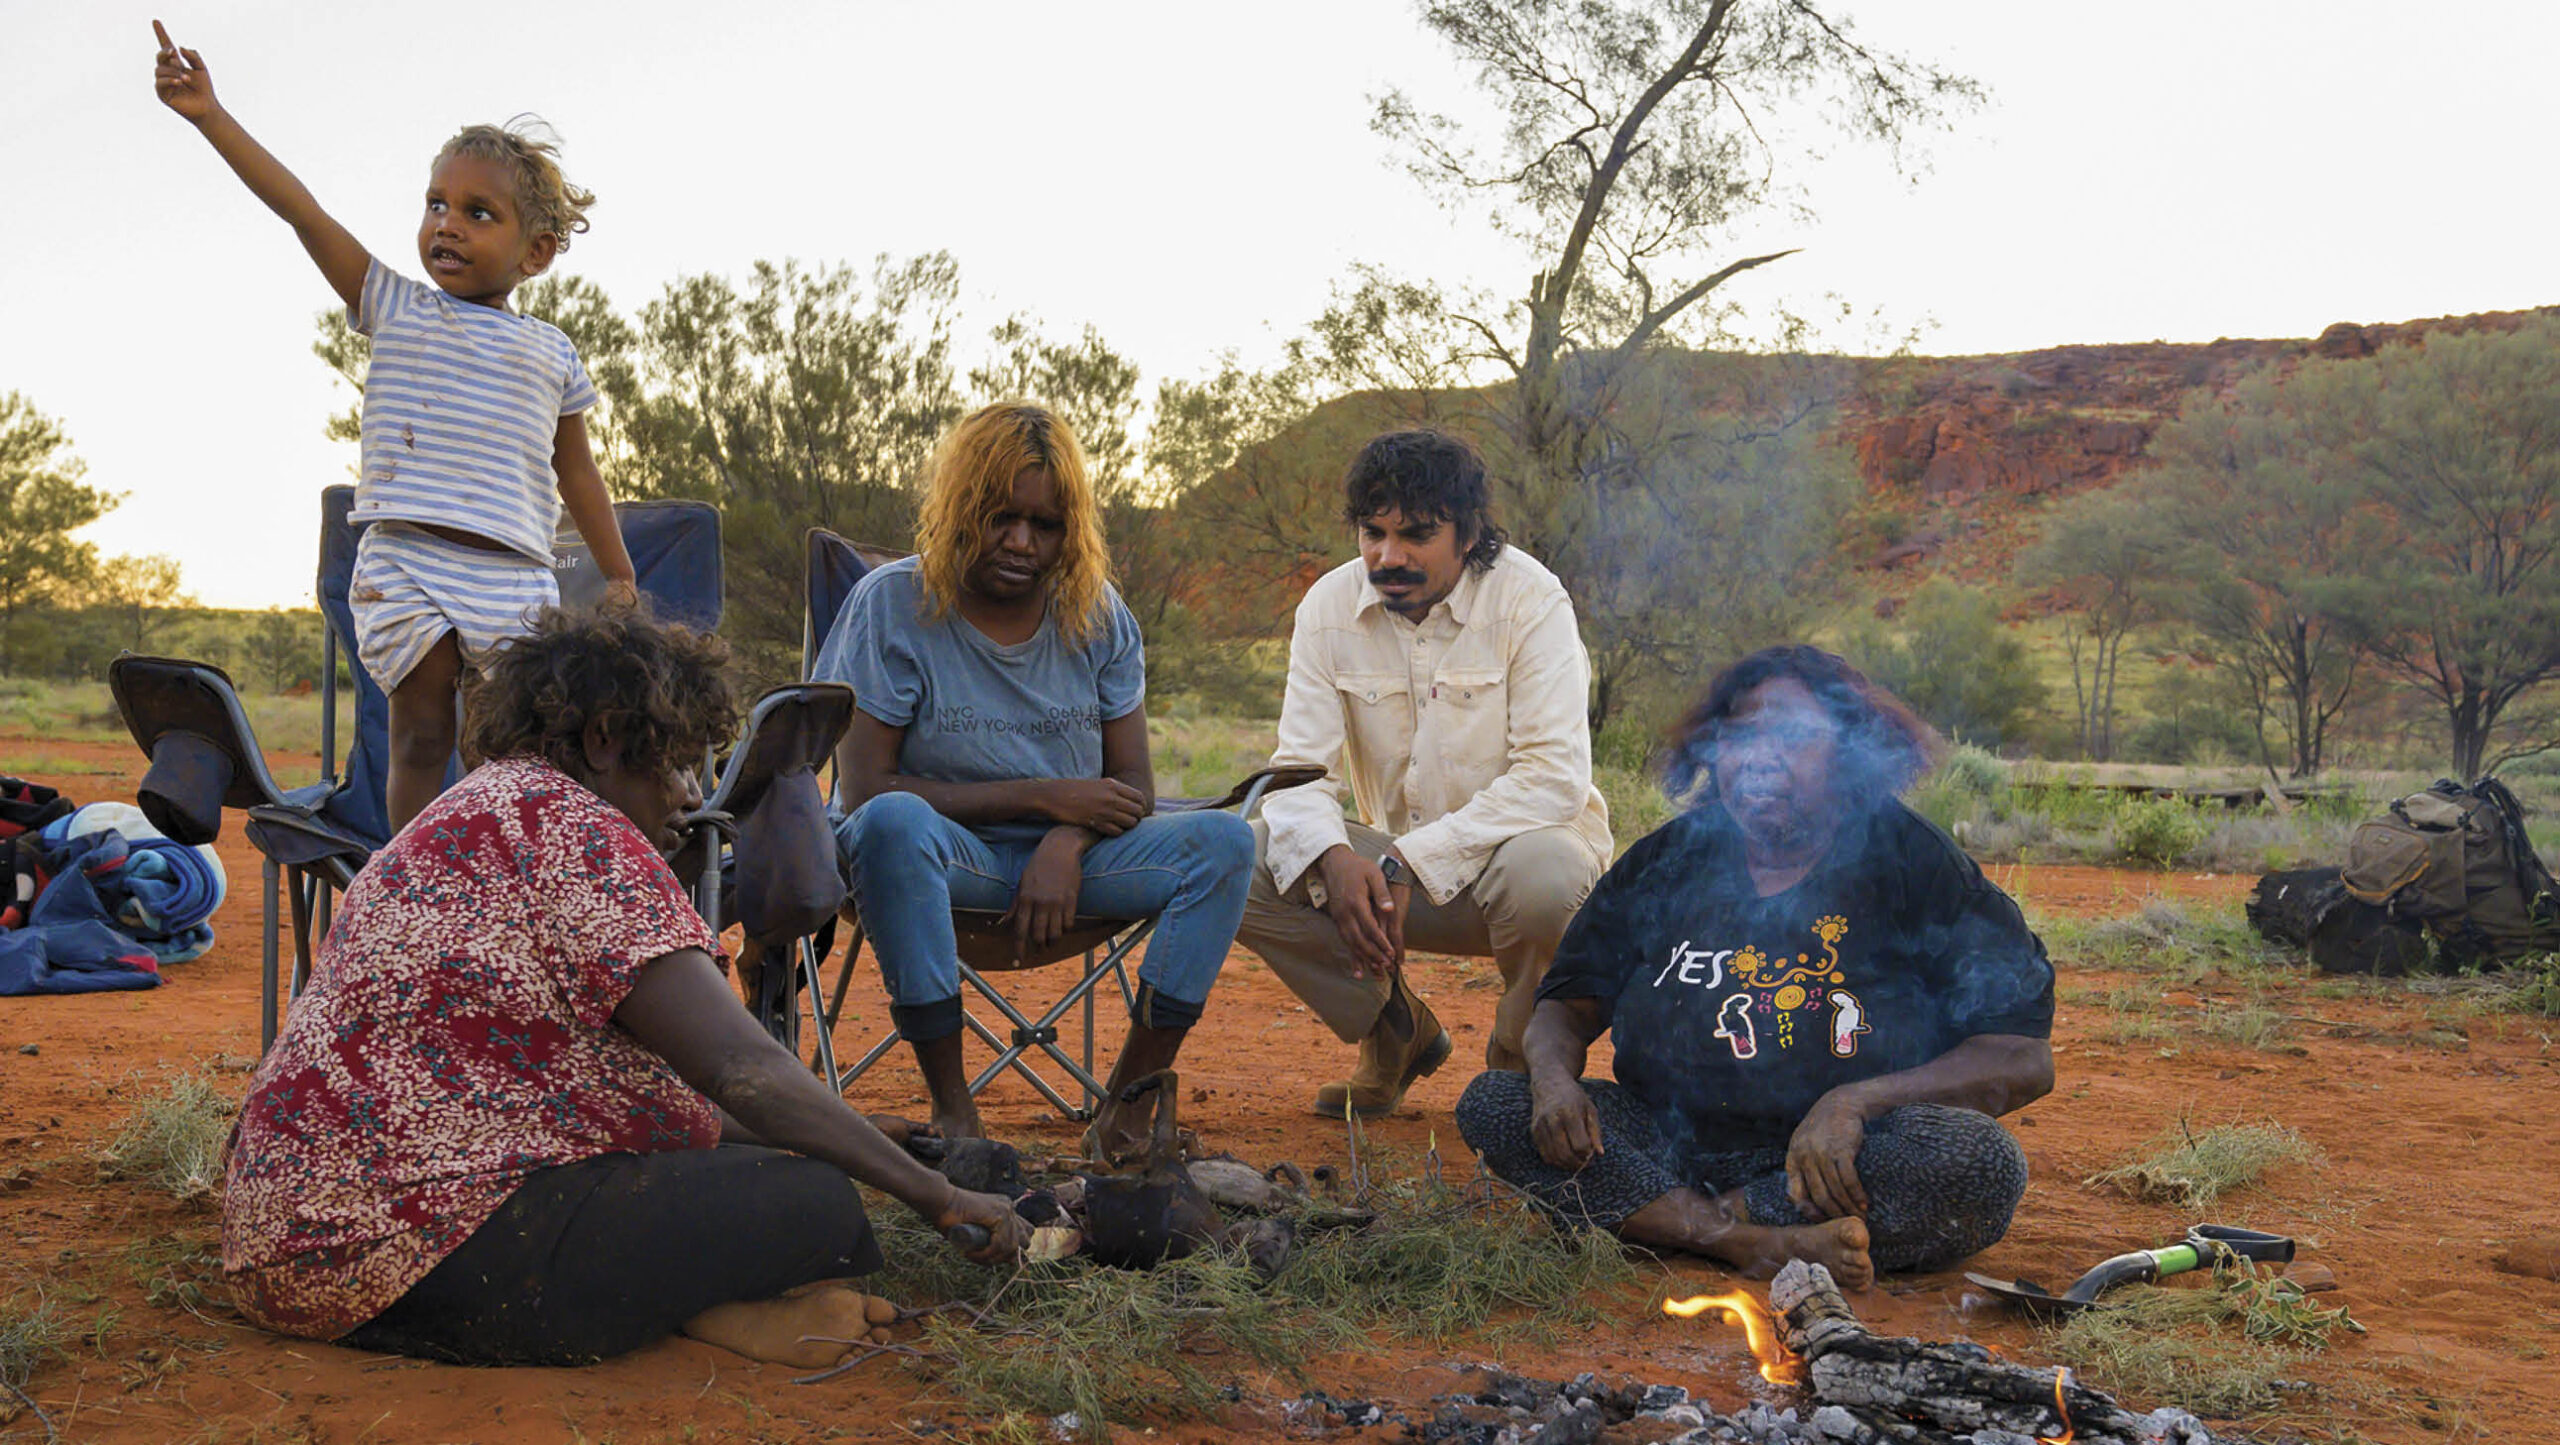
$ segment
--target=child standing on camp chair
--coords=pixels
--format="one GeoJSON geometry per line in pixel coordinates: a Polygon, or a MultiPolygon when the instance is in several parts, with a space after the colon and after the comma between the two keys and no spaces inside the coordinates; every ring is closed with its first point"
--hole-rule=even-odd
{"type": "Polygon", "coordinates": [[[562,177],[553,144],[512,129],[475,124],[449,140],[434,160],[416,245],[432,286],[398,275],[371,254],[217,102],[208,70],[195,51],[177,49],[157,20],[156,95],[199,131],[255,195],[290,224],[373,348],[361,408],[360,474],[350,521],[362,529],[350,589],[360,662],[390,697],[389,822],[395,833],[440,793],[455,743],[457,684],[467,659],[527,630],[533,612],[558,600],[551,547],[563,503],[615,593],[629,594],[635,574],[590,449],[583,414],[599,398],[571,342],[556,328],[508,309],[509,295],[566,249],[594,198],[562,177]]]}

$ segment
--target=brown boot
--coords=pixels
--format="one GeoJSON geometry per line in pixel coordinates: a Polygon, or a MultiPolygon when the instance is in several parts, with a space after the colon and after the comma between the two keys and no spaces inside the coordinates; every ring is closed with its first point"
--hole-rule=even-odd
{"type": "Polygon", "coordinates": [[[1453,1043],[1425,1002],[1398,977],[1380,1018],[1360,1044],[1359,1061],[1348,1080],[1321,1086],[1313,1101],[1314,1114],[1341,1119],[1347,1110],[1365,1119],[1393,1113],[1414,1081],[1435,1072],[1452,1053],[1453,1043]]]}

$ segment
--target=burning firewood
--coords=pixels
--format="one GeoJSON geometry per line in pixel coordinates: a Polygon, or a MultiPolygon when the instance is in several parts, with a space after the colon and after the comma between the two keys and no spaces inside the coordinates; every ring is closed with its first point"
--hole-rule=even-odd
{"type": "Polygon", "coordinates": [[[1845,1445],[1892,1441],[1945,1442],[1992,1429],[2054,1445],[2204,1445],[2211,1438],[2193,1415],[2169,1407],[2139,1416],[2123,1409],[2108,1395],[2070,1381],[2069,1372],[2010,1365],[1980,1347],[1874,1335],[1858,1320],[1825,1267],[1801,1261],[1789,1264],[1770,1282],[1770,1307],[1783,1322],[1786,1344],[1805,1361],[1815,1399],[1844,1412],[1855,1430],[1832,1434],[1845,1445]]]}

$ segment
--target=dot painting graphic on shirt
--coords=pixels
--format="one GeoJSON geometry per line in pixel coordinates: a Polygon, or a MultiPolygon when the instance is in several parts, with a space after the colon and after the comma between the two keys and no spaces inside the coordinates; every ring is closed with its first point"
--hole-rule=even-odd
{"type": "Polygon", "coordinates": [[[1810,929],[1821,952],[1767,953],[1752,942],[1725,949],[1699,947],[1686,938],[1676,945],[1654,980],[1654,987],[1689,986],[1712,990],[1738,984],[1740,990],[1724,996],[1718,1008],[1713,1036],[1725,1042],[1739,1061],[1759,1058],[1765,1031],[1779,1050],[1795,1048],[1802,1037],[1818,1036],[1826,1040],[1831,1053],[1844,1059],[1856,1056],[1859,1037],[1873,1032],[1863,1004],[1849,989],[1836,946],[1851,931],[1844,915],[1830,914],[1817,919],[1810,929]],[[1805,1015],[1806,1033],[1798,1034],[1798,1015],[1805,1015]]]}

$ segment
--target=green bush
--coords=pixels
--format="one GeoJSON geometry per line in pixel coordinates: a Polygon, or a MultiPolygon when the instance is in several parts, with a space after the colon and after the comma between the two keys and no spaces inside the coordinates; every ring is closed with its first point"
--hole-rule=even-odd
{"type": "Polygon", "coordinates": [[[2212,826],[2192,806],[2173,798],[2149,798],[2119,804],[2114,821],[2113,838],[2118,849],[2127,859],[2164,869],[2204,842],[2212,826]]]}
{"type": "Polygon", "coordinates": [[[1890,628],[1871,617],[1851,626],[1842,639],[1842,651],[1854,663],[1951,738],[1993,748],[2021,733],[2043,699],[2044,688],[2023,639],[1999,621],[1997,601],[1986,591],[1934,578],[1911,596],[1890,628]]]}

